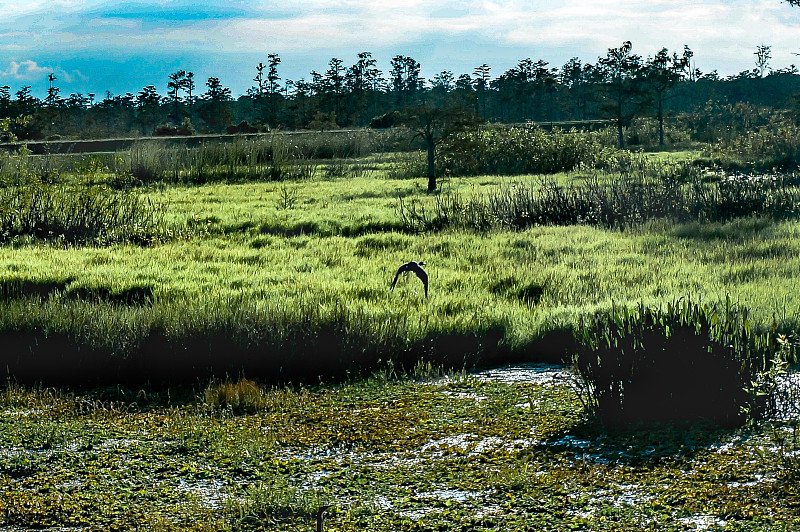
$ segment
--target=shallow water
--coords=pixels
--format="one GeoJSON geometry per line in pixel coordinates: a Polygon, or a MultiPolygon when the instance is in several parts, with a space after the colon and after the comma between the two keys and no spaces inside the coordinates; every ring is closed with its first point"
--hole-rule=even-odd
{"type": "Polygon", "coordinates": [[[505,366],[483,370],[471,374],[471,376],[480,380],[495,381],[507,384],[525,383],[549,385],[566,383],[576,376],[569,366],[543,363],[526,363],[505,366]]]}
{"type": "MultiPolygon", "coordinates": [[[[335,501],[342,511],[362,505],[380,511],[394,513],[411,520],[421,520],[432,513],[440,513],[451,507],[482,517],[502,518],[508,510],[499,504],[497,485],[461,484],[437,477],[417,484],[410,481],[416,471],[441,469],[443,464],[451,464],[453,469],[481,463],[483,459],[513,462],[517,456],[521,464],[528,457],[544,457],[586,469],[600,464],[599,472],[615,467],[628,467],[629,459],[645,460],[655,448],[632,449],[601,439],[586,439],[564,432],[554,433],[549,437],[536,436],[536,417],[532,415],[530,427],[513,433],[484,433],[473,423],[458,428],[459,432],[437,434],[400,451],[356,446],[322,446],[314,448],[294,448],[290,445],[276,447],[271,452],[273,460],[308,463],[308,467],[297,467],[290,481],[298,493],[323,492],[349,471],[368,472],[368,484],[375,479],[409,478],[408,482],[387,490],[382,488],[352,494],[335,501]]],[[[497,382],[509,385],[565,386],[576,379],[569,366],[549,364],[516,364],[478,371],[468,375],[425,383],[420,386],[441,386],[441,394],[462,404],[474,401],[477,408],[490,402],[498,386],[448,386],[447,381],[497,382]]],[[[599,480],[593,485],[583,487],[572,485],[565,493],[565,503],[573,507],[567,512],[577,519],[604,519],[608,512],[631,512],[635,508],[651,505],[657,494],[649,484],[632,477],[629,482],[605,483],[599,480]]],[[[199,478],[189,475],[170,479],[151,478],[153,484],[179,492],[196,505],[220,512],[231,502],[236,502],[243,488],[255,482],[252,478],[199,478]]],[[[156,441],[131,433],[93,443],[93,452],[117,450],[120,460],[118,467],[125,468],[133,453],[141,448],[161,447],[171,450],[176,441],[156,441]]],[[[800,419],[800,373],[792,373],[781,379],[777,402],[783,419],[800,419]]],[[[739,448],[759,446],[767,454],[781,452],[762,439],[750,440],[744,433],[708,446],[711,452],[735,454],[739,448]]],[[[31,450],[10,444],[0,450],[5,457],[50,456],[60,453],[79,455],[83,452],[74,442],[48,450],[31,450]]],[[[718,516],[701,514],[672,516],[688,530],[713,530],[726,526],[726,521],[718,516]]],[[[532,462],[530,470],[524,465],[509,469],[509,482],[532,482],[550,470],[550,461],[532,462]]],[[[725,484],[729,490],[750,490],[775,480],[774,473],[758,473],[730,478],[725,484]]],[[[512,400],[503,407],[519,413],[515,408],[532,408],[537,415],[548,393],[561,393],[561,388],[536,388],[545,395],[513,406],[512,400]]],[[[75,490],[81,487],[80,480],[69,480],[54,487],[59,490],[75,490]]],[[[14,409],[5,413],[10,417],[26,417],[40,412],[14,409]]],[[[68,532],[82,528],[52,528],[47,530],[68,532]]],[[[27,528],[0,528],[0,532],[27,530],[27,528]]],[[[375,411],[376,420],[380,418],[380,408],[364,408],[375,411]]],[[[691,452],[685,459],[691,464],[691,452]]]]}

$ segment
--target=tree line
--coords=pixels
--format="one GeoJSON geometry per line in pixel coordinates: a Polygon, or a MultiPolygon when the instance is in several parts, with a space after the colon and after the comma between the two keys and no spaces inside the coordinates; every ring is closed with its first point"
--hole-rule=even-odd
{"type": "Polygon", "coordinates": [[[153,84],[143,88],[136,94],[72,94],[62,97],[54,74],[50,74],[47,95],[43,100],[33,96],[28,85],[11,95],[9,86],[0,86],[0,118],[10,118],[12,131],[20,140],[65,137],[103,137],[256,131],[272,128],[317,130],[368,126],[387,127],[394,125],[409,108],[434,107],[459,108],[482,120],[509,123],[532,121],[546,123],[573,121],[608,120],[617,127],[620,146],[625,144],[623,129],[637,116],[650,116],[658,120],[660,142],[664,143],[664,119],[670,114],[744,102],[758,106],[787,107],[794,105],[793,96],[800,91],[800,79],[796,66],[775,70],[770,67],[770,46],[760,45],[754,54],[754,68],[723,78],[715,71],[705,73],[696,68],[690,47],[671,52],[665,47],[647,58],[635,53],[629,40],[588,64],[575,56],[558,68],[544,60],[522,59],[513,67],[493,78],[489,64],[478,65],[473,72],[456,75],[447,69],[426,80],[420,74],[421,64],[412,57],[400,55],[391,58],[389,71],[384,74],[370,52],[359,53],[354,63],[347,66],[342,59],[332,58],[323,72],[312,71],[307,78],[283,80],[280,74],[281,57],[273,53],[255,67],[252,87],[236,99],[216,76],[199,83],[192,71],[178,70],[167,77],[164,95],[153,84]]]}

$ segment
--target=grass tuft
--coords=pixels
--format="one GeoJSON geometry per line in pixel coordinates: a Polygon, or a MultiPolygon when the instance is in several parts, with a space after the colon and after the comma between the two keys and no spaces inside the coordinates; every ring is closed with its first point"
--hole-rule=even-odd
{"type": "Polygon", "coordinates": [[[138,244],[149,244],[167,239],[173,233],[164,222],[164,209],[141,195],[130,191],[115,191],[105,186],[40,185],[0,188],[0,241],[7,242],[24,237],[73,244],[111,245],[122,242],[138,244]]]}
{"type": "Polygon", "coordinates": [[[228,381],[210,384],[204,391],[205,404],[213,408],[228,410],[237,415],[255,413],[263,410],[271,404],[263,390],[252,380],[242,379],[237,382],[228,381]]]}

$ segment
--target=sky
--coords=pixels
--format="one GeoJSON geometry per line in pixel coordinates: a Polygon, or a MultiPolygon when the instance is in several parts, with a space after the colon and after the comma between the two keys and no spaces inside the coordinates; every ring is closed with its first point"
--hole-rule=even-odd
{"type": "Polygon", "coordinates": [[[494,1],[402,0],[141,0],[126,2],[100,0],[0,0],[0,85],[10,85],[12,93],[29,84],[37,97],[45,96],[49,73],[53,73],[62,95],[95,93],[100,100],[105,94],[137,93],[145,86],[154,85],[162,95],[166,93],[169,74],[178,70],[193,71],[200,93],[210,75],[216,77],[238,97],[254,85],[255,66],[273,52],[280,56],[279,74],[283,80],[309,79],[311,71],[325,72],[331,58],[341,58],[346,66],[355,63],[359,52],[370,51],[386,75],[393,55],[411,56],[421,64],[423,77],[430,78],[445,69],[458,74],[472,73],[477,65],[489,64],[493,79],[526,58],[543,59],[558,68],[574,56],[592,64],[609,50],[630,39],[635,53],[648,58],[664,47],[681,53],[685,44],[693,50],[695,66],[705,73],[716,69],[723,76],[754,68],[756,47],[771,46],[771,66],[777,69],[800,63],[800,9],[779,0],[630,0],[494,1]]]}

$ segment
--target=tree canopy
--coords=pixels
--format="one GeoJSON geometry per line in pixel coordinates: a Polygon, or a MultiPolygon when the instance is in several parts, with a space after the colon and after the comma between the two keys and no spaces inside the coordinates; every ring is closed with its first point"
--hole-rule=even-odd
{"type": "MultiPolygon", "coordinates": [[[[477,61],[470,74],[445,70],[428,79],[422,78],[420,62],[408,55],[394,55],[384,72],[368,50],[359,53],[351,61],[333,57],[325,68],[298,79],[287,79],[280,70],[284,64],[277,53],[267,54],[262,62],[252,66],[253,86],[243,95],[235,96],[216,76],[210,76],[203,90],[191,71],[175,70],[164,82],[165,93],[159,94],[158,86],[148,85],[135,94],[107,94],[100,99],[94,93],[62,95],[55,73],[50,75],[47,97],[40,101],[27,85],[12,94],[9,87],[0,85],[0,118],[31,117],[26,121],[11,121],[13,133],[22,139],[39,139],[55,135],[87,138],[150,135],[156,130],[170,131],[186,126],[186,131],[221,132],[233,127],[236,131],[264,131],[272,128],[297,129],[362,127],[372,123],[379,127],[389,126],[410,107],[455,104],[490,122],[518,123],[535,122],[547,125],[572,121],[606,120],[616,125],[620,146],[626,141],[622,131],[638,117],[656,117],[662,143],[664,136],[664,121],[672,114],[741,103],[771,107],[794,105],[793,95],[800,92],[800,78],[794,65],[780,69],[772,68],[769,45],[761,44],[755,51],[754,67],[723,79],[716,71],[703,74],[691,64],[694,54],[688,47],[674,52],[662,47],[650,56],[640,55],[629,40],[592,62],[575,57],[558,67],[543,59],[525,58],[504,72],[494,72],[490,64],[477,61]]],[[[799,6],[800,0],[785,0],[799,6]]]]}

